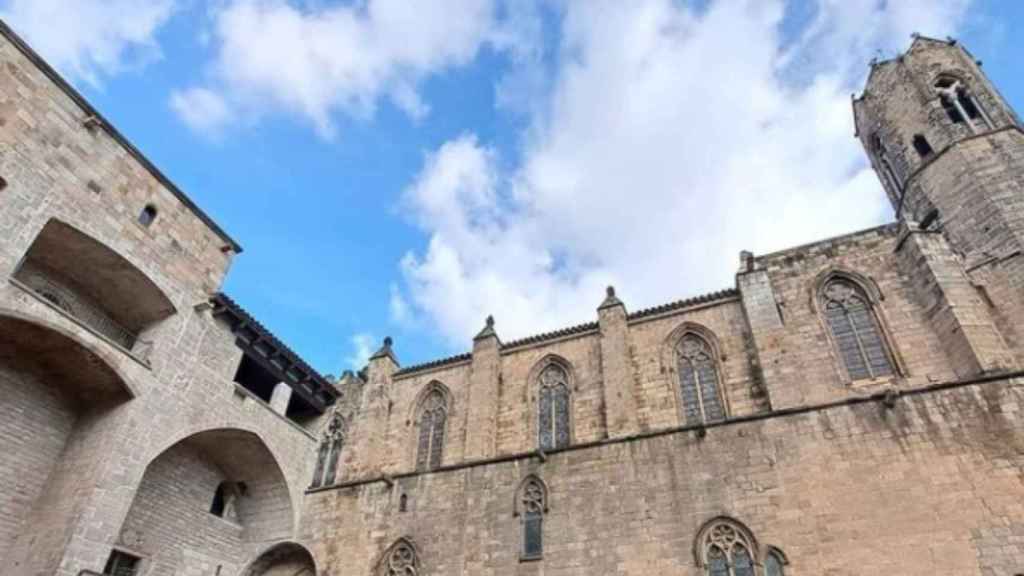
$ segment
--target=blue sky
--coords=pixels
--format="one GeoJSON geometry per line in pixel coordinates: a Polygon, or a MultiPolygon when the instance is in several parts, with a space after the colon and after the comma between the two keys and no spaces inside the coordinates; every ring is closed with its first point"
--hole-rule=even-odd
{"type": "Polygon", "coordinates": [[[466,350],[487,313],[496,315],[498,332],[505,340],[593,319],[605,285],[613,282],[631,310],[731,285],[739,250],[769,251],[876,224],[890,218],[890,210],[853,137],[848,97],[859,88],[872,55],[891,56],[908,45],[910,32],[961,38],[1018,111],[1024,109],[1023,49],[1015,36],[1024,32],[1024,3],[1011,0],[824,0],[810,1],[534,0],[368,0],[356,2],[261,0],[0,0],[0,14],[88,97],[125,134],[243,246],[224,289],[323,372],[357,368],[385,335],[392,335],[404,365],[466,350]]]}

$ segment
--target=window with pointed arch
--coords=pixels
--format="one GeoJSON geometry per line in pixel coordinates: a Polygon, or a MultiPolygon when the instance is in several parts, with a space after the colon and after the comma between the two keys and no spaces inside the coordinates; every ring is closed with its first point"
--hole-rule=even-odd
{"type": "Polygon", "coordinates": [[[700,561],[708,576],[755,576],[755,560],[757,552],[755,543],[747,531],[737,523],[726,519],[715,521],[701,532],[699,546],[700,561]]]}
{"type": "Polygon", "coordinates": [[[344,422],[340,414],[334,414],[319,445],[318,456],[311,487],[329,486],[334,484],[336,479],[344,443],[344,422]]]}
{"type": "Polygon", "coordinates": [[[686,424],[694,424],[724,419],[726,415],[719,383],[719,373],[716,359],[711,347],[705,339],[694,333],[687,333],[680,340],[676,348],[680,394],[686,424]]]}
{"type": "Polygon", "coordinates": [[[541,479],[535,476],[529,476],[523,481],[517,494],[516,511],[521,520],[522,538],[520,552],[520,560],[533,560],[540,559],[543,555],[543,521],[548,509],[547,498],[547,488],[541,479]]]}
{"type": "Polygon", "coordinates": [[[894,372],[892,358],[870,299],[860,285],[846,278],[836,276],[825,283],[821,292],[821,306],[833,343],[850,380],[857,380],[891,376],[894,372]]]}
{"type": "Polygon", "coordinates": [[[385,554],[381,561],[377,572],[377,576],[418,576],[421,572],[419,559],[416,550],[410,542],[404,539],[401,539],[393,545],[385,554]]]}
{"type": "Polygon", "coordinates": [[[441,390],[433,388],[422,401],[418,413],[418,433],[416,467],[418,471],[433,470],[441,466],[444,447],[448,409],[446,397],[441,390]]]}
{"type": "Polygon", "coordinates": [[[973,129],[986,129],[991,128],[991,124],[985,112],[976,99],[960,79],[950,76],[940,76],[935,82],[934,87],[939,96],[941,104],[950,120],[954,123],[965,123],[973,129]]]}
{"type": "Polygon", "coordinates": [[[547,365],[539,374],[538,435],[539,446],[543,450],[549,450],[567,447],[571,443],[570,424],[570,388],[568,371],[562,365],[553,362],[547,365]]]}
{"type": "Polygon", "coordinates": [[[771,548],[766,555],[764,563],[764,568],[765,576],[785,576],[785,566],[787,563],[785,558],[780,551],[773,548],[771,548]]]}

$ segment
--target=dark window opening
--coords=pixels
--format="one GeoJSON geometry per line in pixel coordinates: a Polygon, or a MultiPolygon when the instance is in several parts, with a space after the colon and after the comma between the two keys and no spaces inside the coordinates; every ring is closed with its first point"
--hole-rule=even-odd
{"type": "Polygon", "coordinates": [[[209,513],[222,518],[224,515],[227,497],[226,492],[226,482],[222,482],[217,486],[209,513]]]}
{"type": "Polygon", "coordinates": [[[265,402],[270,402],[274,388],[279,382],[278,378],[272,374],[258,362],[252,358],[248,354],[244,354],[237,370],[234,381],[253,394],[265,402]]]}
{"type": "Polygon", "coordinates": [[[943,77],[936,81],[935,87],[942,89],[947,89],[951,87],[956,83],[955,79],[948,77],[943,77]]]}
{"type": "Polygon", "coordinates": [[[408,496],[405,494],[401,494],[399,501],[399,512],[406,512],[408,509],[408,496]]]}
{"type": "Polygon", "coordinates": [[[145,227],[149,227],[155,220],[157,216],[157,209],[154,205],[150,204],[143,209],[138,218],[138,222],[145,227]]]}
{"type": "Polygon", "coordinates": [[[4,178],[0,177],[0,191],[4,190],[7,186],[7,182],[4,178]]]}
{"type": "Polygon", "coordinates": [[[954,123],[963,123],[964,119],[954,102],[950,97],[943,95],[940,99],[942,106],[950,120],[954,123]]]}
{"type": "Polygon", "coordinates": [[[914,136],[913,141],[913,146],[921,158],[926,158],[935,152],[924,135],[919,134],[914,136]]]}
{"type": "Polygon", "coordinates": [[[104,569],[104,574],[110,576],[136,576],[138,572],[139,558],[113,549],[104,569]]]}
{"type": "Polygon", "coordinates": [[[971,120],[980,118],[981,116],[980,112],[977,107],[973,98],[962,88],[957,91],[957,99],[961,107],[971,120]]]}

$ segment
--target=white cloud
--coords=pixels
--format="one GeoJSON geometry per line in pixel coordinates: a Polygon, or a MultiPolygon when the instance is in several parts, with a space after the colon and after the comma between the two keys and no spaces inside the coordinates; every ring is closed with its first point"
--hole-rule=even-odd
{"type": "Polygon", "coordinates": [[[417,84],[425,77],[471,61],[492,30],[495,0],[435,0],[429,3],[404,0],[368,0],[350,5],[313,5],[302,9],[282,0],[232,0],[213,12],[212,43],[217,51],[206,90],[217,92],[223,99],[254,114],[281,109],[301,116],[312,122],[322,136],[332,137],[336,129],[331,114],[341,112],[359,117],[372,115],[379,101],[385,97],[414,118],[420,118],[430,110],[417,91],[417,84]]]}
{"type": "Polygon", "coordinates": [[[210,135],[217,135],[220,131],[232,118],[232,113],[227,104],[219,94],[203,88],[192,88],[187,90],[175,92],[171,95],[170,104],[173,111],[192,129],[198,132],[210,135]]]}
{"type": "Polygon", "coordinates": [[[542,104],[531,107],[532,118],[519,166],[503,171],[496,152],[470,135],[461,136],[428,155],[422,172],[406,191],[405,202],[431,240],[423,253],[409,253],[402,262],[404,295],[413,311],[436,325],[453,348],[465,348],[487,313],[495,313],[499,335],[506,339],[594,318],[606,283],[615,283],[623,300],[632,309],[731,285],[742,248],[763,253],[877,224],[892,213],[853,135],[850,93],[858,89],[876,49],[891,51],[907,46],[911,31],[940,35],[955,31],[967,6],[966,0],[819,0],[817,15],[795,41],[780,31],[786,7],[782,1],[720,0],[699,14],[672,0],[589,0],[565,3],[555,80],[542,104]]]}
{"type": "Polygon", "coordinates": [[[143,64],[161,55],[155,39],[156,31],[170,18],[176,7],[175,0],[8,0],[4,2],[0,0],[0,18],[4,19],[56,68],[74,79],[79,79],[98,86],[102,76],[114,74],[127,67],[143,64]]]}
{"type": "Polygon", "coordinates": [[[375,351],[374,346],[376,342],[372,335],[367,333],[357,333],[350,338],[351,351],[345,360],[346,364],[352,369],[356,371],[360,370],[367,365],[369,358],[375,351]]]}

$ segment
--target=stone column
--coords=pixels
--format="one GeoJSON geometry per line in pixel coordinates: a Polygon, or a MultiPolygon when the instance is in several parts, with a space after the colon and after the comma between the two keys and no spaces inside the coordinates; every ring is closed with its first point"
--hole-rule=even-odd
{"type": "MultiPolygon", "coordinates": [[[[367,369],[367,382],[364,387],[362,409],[356,424],[359,430],[359,449],[356,457],[358,461],[355,466],[359,475],[370,475],[383,473],[401,453],[391,454],[391,433],[400,434],[401,430],[392,431],[390,422],[391,410],[391,387],[393,375],[399,368],[399,363],[392,349],[392,339],[388,336],[379,350],[370,357],[367,369]]],[[[396,462],[398,469],[409,469],[412,464],[399,461],[396,462]]]]}
{"type": "Polygon", "coordinates": [[[598,308],[601,360],[601,369],[606,417],[606,435],[612,438],[628,436],[639,431],[633,371],[631,370],[629,328],[627,318],[627,311],[623,303],[616,297],[614,287],[608,286],[605,300],[598,308]]]}
{"type": "Polygon", "coordinates": [[[799,387],[781,374],[778,369],[793,360],[782,358],[783,350],[784,326],[774,291],[767,271],[759,267],[752,253],[745,251],[740,254],[741,265],[736,277],[736,281],[748,327],[752,350],[751,367],[755,385],[767,394],[772,410],[801,405],[803,401],[799,387]]]}
{"type": "Polygon", "coordinates": [[[292,388],[284,382],[280,382],[274,387],[269,404],[273,411],[285,417],[292,393],[292,388]]]}
{"type": "Polygon", "coordinates": [[[501,343],[494,329],[494,318],[489,316],[483,329],[474,339],[467,405],[467,415],[465,457],[468,460],[487,458],[495,454],[497,428],[497,411],[499,403],[498,393],[500,373],[500,353],[501,343]]]}
{"type": "Polygon", "coordinates": [[[901,237],[896,249],[898,264],[913,284],[915,297],[943,347],[958,377],[963,378],[1014,368],[1015,364],[1013,357],[996,327],[987,305],[969,279],[958,256],[952,250],[941,232],[920,229],[917,223],[904,221],[901,227],[901,237]]]}

